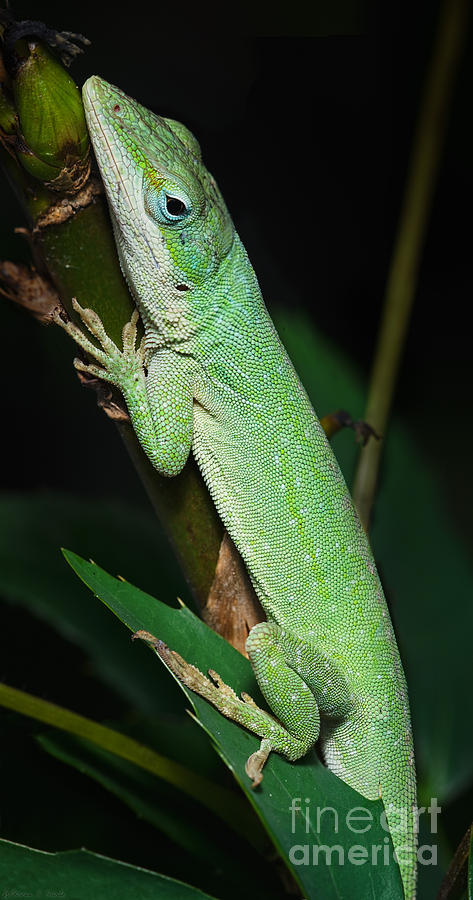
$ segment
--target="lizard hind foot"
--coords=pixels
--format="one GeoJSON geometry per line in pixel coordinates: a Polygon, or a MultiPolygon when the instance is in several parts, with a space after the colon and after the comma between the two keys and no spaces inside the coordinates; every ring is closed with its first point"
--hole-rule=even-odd
{"type": "MultiPolygon", "coordinates": [[[[209,677],[205,676],[197,667],[187,662],[177,652],[172,650],[162,641],[145,631],[138,631],[132,638],[145,640],[153,649],[179,681],[208,701],[223,715],[246,728],[261,738],[260,748],[248,758],[245,768],[254,789],[261,783],[263,776],[262,771],[271,751],[281,753],[289,759],[297,759],[304,755],[315,740],[315,734],[311,732],[308,738],[300,738],[289,732],[273,714],[259,707],[251,697],[244,691],[241,700],[232,688],[213,670],[209,670],[209,677]]],[[[318,728],[318,720],[312,722],[313,728],[318,728]]]]}

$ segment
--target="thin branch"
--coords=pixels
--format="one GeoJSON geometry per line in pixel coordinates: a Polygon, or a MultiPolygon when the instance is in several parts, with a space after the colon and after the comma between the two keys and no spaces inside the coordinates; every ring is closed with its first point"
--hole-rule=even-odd
{"type": "Polygon", "coordinates": [[[441,885],[437,896],[437,900],[449,900],[459,896],[465,889],[467,885],[468,869],[470,858],[471,846],[473,835],[473,825],[470,824],[457,849],[441,885]]]}
{"type": "MultiPolygon", "coordinates": [[[[378,337],[364,418],[384,439],[417,282],[417,278],[446,127],[449,100],[461,52],[467,21],[468,5],[466,0],[444,0],[440,15],[435,43],[427,76],[412,148],[404,196],[393,254],[385,292],[384,309],[378,337]]],[[[353,497],[364,527],[368,530],[376,488],[383,443],[372,441],[362,450],[354,482],[353,497]]]]}

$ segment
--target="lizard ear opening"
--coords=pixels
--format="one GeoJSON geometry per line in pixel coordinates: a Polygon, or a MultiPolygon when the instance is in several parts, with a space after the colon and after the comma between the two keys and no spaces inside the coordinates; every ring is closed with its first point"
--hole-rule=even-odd
{"type": "Polygon", "coordinates": [[[184,125],[176,120],[168,118],[165,118],[165,122],[171,129],[176,136],[192,154],[198,161],[202,161],[202,155],[200,146],[197,140],[190,130],[184,125]]]}

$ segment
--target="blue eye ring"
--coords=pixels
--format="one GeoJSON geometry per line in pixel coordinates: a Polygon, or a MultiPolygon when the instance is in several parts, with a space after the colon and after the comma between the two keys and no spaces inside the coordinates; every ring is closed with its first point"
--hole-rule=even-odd
{"type": "Polygon", "coordinates": [[[191,211],[191,206],[190,201],[184,193],[167,191],[165,189],[157,190],[154,185],[148,185],[145,190],[144,203],[146,211],[151,218],[160,223],[167,224],[180,223],[190,215],[191,211]]]}

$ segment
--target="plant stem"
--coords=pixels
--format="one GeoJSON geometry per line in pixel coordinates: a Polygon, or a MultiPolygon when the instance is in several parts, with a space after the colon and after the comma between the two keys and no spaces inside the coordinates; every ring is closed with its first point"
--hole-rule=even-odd
{"type": "MultiPolygon", "coordinates": [[[[467,896],[464,892],[467,887],[467,880],[471,863],[471,857],[473,837],[473,825],[470,825],[463,837],[455,853],[448,870],[442,882],[437,896],[437,900],[452,900],[461,896],[467,896]]],[[[468,897],[472,896],[469,891],[468,897]]]]}
{"type": "MultiPolygon", "coordinates": [[[[415,292],[420,261],[445,133],[449,99],[462,47],[462,40],[465,32],[468,8],[466,0],[444,0],[439,19],[434,48],[425,83],[416,130],[413,142],[400,218],[385,293],[384,306],[371,375],[367,404],[364,419],[384,438],[415,292]]],[[[368,532],[378,477],[383,441],[369,441],[361,452],[353,488],[353,498],[365,530],[368,532]]]]}

